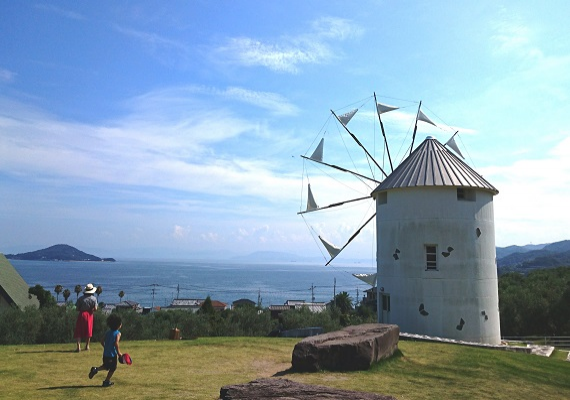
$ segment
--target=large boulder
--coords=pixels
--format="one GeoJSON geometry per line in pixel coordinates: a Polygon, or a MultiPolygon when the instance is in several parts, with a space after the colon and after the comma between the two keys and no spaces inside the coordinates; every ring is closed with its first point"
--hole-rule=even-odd
{"type": "Polygon", "coordinates": [[[338,389],[322,386],[299,383],[285,379],[276,379],[266,378],[252,381],[246,384],[225,386],[221,388],[219,400],[253,400],[257,399],[294,400],[317,400],[321,399],[334,400],[396,400],[395,397],[370,393],[338,389]]]}
{"type": "Polygon", "coordinates": [[[292,369],[296,371],[314,372],[320,370],[343,371],[366,370],[375,362],[391,356],[397,349],[399,337],[399,329],[398,325],[380,324],[363,324],[361,325],[347,327],[342,330],[306,338],[295,345],[292,357],[292,369]]]}

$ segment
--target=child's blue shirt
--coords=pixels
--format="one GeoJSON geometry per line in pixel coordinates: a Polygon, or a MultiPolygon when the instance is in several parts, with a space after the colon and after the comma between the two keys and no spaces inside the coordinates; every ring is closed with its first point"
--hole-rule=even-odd
{"type": "Polygon", "coordinates": [[[118,335],[121,332],[118,330],[110,330],[105,333],[104,349],[103,356],[106,357],[116,357],[117,355],[117,350],[115,346],[116,339],[118,335]]]}

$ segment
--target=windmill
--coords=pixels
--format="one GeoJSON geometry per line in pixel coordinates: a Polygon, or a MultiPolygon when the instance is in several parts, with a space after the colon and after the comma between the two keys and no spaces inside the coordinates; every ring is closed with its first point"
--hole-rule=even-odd
{"type": "Polygon", "coordinates": [[[323,136],[310,156],[302,156],[304,160],[350,175],[368,187],[374,186],[366,195],[333,202],[325,206],[319,206],[318,197],[308,181],[306,208],[298,213],[303,216],[362,202],[371,202],[374,206],[369,216],[339,245],[326,238],[326,233],[312,228],[329,257],[326,266],[334,261],[372,220],[376,223],[376,274],[353,274],[359,279],[374,283],[375,277],[378,315],[378,322],[397,323],[402,331],[412,333],[494,344],[500,343],[500,327],[498,311],[498,291],[495,255],[493,197],[499,191],[462,160],[462,155],[455,141],[457,130],[444,145],[430,135],[414,149],[418,126],[423,131],[425,125],[437,126],[424,112],[420,101],[410,130],[412,144],[401,153],[403,159],[397,166],[389,147],[383,120],[385,114],[399,109],[379,103],[374,94],[374,106],[382,136],[382,165],[347,126],[359,110],[352,110],[339,116],[331,110],[334,119],[363,153],[370,170],[364,173],[326,161],[323,136]]]}

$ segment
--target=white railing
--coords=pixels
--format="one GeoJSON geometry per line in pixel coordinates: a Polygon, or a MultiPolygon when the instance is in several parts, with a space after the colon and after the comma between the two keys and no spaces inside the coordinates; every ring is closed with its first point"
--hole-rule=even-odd
{"type": "Polygon", "coordinates": [[[507,336],[502,338],[503,341],[508,342],[520,342],[526,344],[535,344],[553,346],[560,350],[566,350],[570,351],[570,336],[507,336]]]}

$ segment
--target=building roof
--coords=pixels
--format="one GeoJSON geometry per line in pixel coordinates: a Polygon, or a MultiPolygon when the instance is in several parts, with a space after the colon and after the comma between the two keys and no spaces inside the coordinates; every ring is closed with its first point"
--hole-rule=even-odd
{"type": "Polygon", "coordinates": [[[199,308],[201,304],[206,300],[204,299],[173,299],[171,304],[170,307],[197,307],[199,308]]]}
{"type": "Polygon", "coordinates": [[[496,194],[498,190],[464,162],[448,150],[437,140],[429,136],[371,193],[373,197],[380,192],[392,189],[426,186],[438,186],[472,188],[486,190],[496,194]]]}
{"type": "Polygon", "coordinates": [[[137,302],[130,300],[124,300],[126,301],[122,301],[114,306],[117,308],[136,308],[140,307],[140,304],[137,302]]]}
{"type": "Polygon", "coordinates": [[[211,300],[212,306],[216,309],[225,309],[227,308],[227,304],[217,300],[211,300]]]}
{"type": "Polygon", "coordinates": [[[0,253],[0,295],[5,299],[7,303],[15,305],[22,309],[27,306],[39,307],[39,302],[36,296],[29,294],[29,286],[3,254],[0,253]]]}

